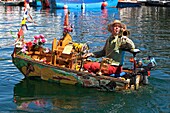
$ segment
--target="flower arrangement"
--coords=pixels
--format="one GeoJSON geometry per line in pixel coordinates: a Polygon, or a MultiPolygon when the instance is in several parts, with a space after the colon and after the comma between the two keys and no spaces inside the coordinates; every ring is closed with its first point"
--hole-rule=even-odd
{"type": "Polygon", "coordinates": [[[33,45],[34,46],[40,46],[44,45],[47,41],[44,36],[44,35],[41,34],[39,35],[34,36],[33,45]]]}
{"type": "MultiPolygon", "coordinates": [[[[35,49],[33,50],[37,49],[42,48],[42,44],[43,46],[47,41],[47,39],[45,39],[45,36],[41,34],[39,35],[34,36],[34,37],[33,41],[26,42],[22,48],[21,52],[26,53],[26,51],[30,51],[31,49],[35,49]]],[[[45,48],[44,52],[48,52],[49,51],[48,48],[45,48]]]]}

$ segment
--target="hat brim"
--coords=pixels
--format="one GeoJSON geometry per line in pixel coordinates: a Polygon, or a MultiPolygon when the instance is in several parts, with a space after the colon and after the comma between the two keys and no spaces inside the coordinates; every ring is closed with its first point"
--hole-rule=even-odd
{"type": "Polygon", "coordinates": [[[122,29],[122,23],[118,22],[113,22],[109,24],[108,24],[107,28],[109,32],[112,32],[112,29],[111,28],[116,24],[120,24],[120,25],[122,29]]]}

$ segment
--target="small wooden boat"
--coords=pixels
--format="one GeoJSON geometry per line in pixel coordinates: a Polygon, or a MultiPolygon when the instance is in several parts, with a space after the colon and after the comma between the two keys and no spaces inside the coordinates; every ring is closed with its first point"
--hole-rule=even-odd
{"type": "MultiPolygon", "coordinates": [[[[26,77],[37,77],[43,80],[52,81],[59,83],[62,83],[85,87],[90,87],[108,91],[119,90],[138,89],[141,84],[147,84],[148,82],[148,78],[150,70],[154,65],[155,67],[155,62],[152,58],[147,59],[143,59],[149,64],[147,66],[143,66],[139,68],[136,67],[138,61],[134,60],[133,59],[134,68],[125,69],[123,70],[125,71],[118,75],[114,74],[107,76],[96,73],[90,73],[83,70],[83,64],[87,62],[92,62],[81,58],[82,54],[83,54],[88,50],[88,46],[85,44],[78,43],[72,42],[72,38],[70,34],[68,33],[63,36],[63,38],[58,41],[55,37],[52,44],[52,49],[47,51],[45,47],[44,49],[41,45],[37,46],[37,45],[26,42],[26,46],[27,50],[25,51],[17,45],[15,47],[12,56],[12,60],[14,64],[21,72],[26,77]]],[[[136,55],[139,51],[140,50],[136,49],[132,51],[131,52],[136,60],[136,55]]],[[[102,61],[102,65],[104,69],[106,64],[106,63],[102,61]]],[[[43,35],[39,36],[40,37],[43,35]]]]}

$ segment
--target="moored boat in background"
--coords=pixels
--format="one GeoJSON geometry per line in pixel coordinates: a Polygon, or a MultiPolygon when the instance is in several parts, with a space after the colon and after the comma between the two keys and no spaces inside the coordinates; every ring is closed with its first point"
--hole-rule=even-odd
{"type": "MultiPolygon", "coordinates": [[[[94,1],[90,0],[49,0],[49,1],[47,0],[44,2],[45,4],[49,2],[49,4],[50,8],[63,9],[80,9],[93,8],[97,8],[112,7],[116,7],[118,2],[118,0],[92,0],[94,1]]],[[[36,1],[38,6],[42,6],[43,8],[43,4],[41,0],[41,4],[39,0],[38,0],[36,1]]]]}
{"type": "Polygon", "coordinates": [[[150,0],[146,2],[145,5],[148,6],[156,6],[169,7],[170,5],[170,1],[168,0],[150,0]]]}
{"type": "Polygon", "coordinates": [[[130,7],[141,7],[142,3],[137,1],[138,0],[119,0],[117,6],[117,8],[121,8],[130,7]]]}
{"type": "Polygon", "coordinates": [[[0,0],[0,5],[9,6],[18,6],[24,1],[20,0],[16,1],[18,0],[2,0],[1,2],[0,0]]]}
{"type": "Polygon", "coordinates": [[[118,0],[93,0],[95,1],[87,0],[75,0],[77,1],[72,0],[68,0],[65,2],[62,0],[56,0],[56,8],[66,8],[64,7],[73,8],[83,8],[81,9],[88,8],[94,8],[109,7],[116,7],[118,2],[118,0]]]}

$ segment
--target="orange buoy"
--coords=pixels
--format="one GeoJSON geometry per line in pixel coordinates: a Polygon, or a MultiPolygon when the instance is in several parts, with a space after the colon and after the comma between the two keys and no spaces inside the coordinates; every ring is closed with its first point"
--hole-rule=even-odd
{"type": "Polygon", "coordinates": [[[106,1],[105,1],[102,3],[102,7],[106,7],[108,5],[106,1]]]}

